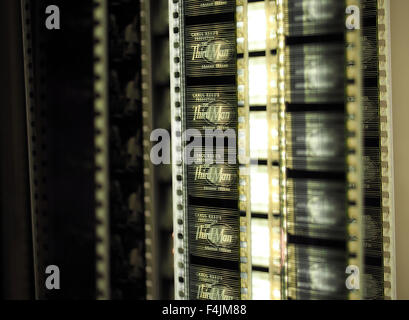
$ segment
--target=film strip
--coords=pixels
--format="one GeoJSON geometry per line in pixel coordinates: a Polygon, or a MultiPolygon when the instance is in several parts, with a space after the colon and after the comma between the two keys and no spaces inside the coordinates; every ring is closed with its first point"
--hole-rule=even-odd
{"type": "MultiPolygon", "coordinates": [[[[171,84],[173,163],[175,282],[175,297],[191,299],[214,299],[217,295],[205,293],[218,291],[205,287],[203,275],[210,279],[214,287],[222,284],[214,283],[216,267],[224,270],[225,276],[234,282],[229,285],[240,289],[239,252],[239,217],[237,209],[238,193],[238,169],[235,163],[236,151],[237,114],[236,69],[236,44],[235,1],[215,2],[206,2],[175,1],[169,2],[170,10],[171,84]],[[206,143],[206,148],[195,149],[192,159],[189,141],[192,137],[206,143]],[[223,139],[219,139],[220,133],[230,140],[227,150],[223,139]],[[197,265],[201,272],[197,273],[192,265],[197,265]],[[195,288],[202,288],[204,292],[198,293],[195,288]],[[207,150],[212,145],[212,151],[207,150]]],[[[222,298],[229,299],[230,295],[222,298]]]]}
{"type": "Polygon", "coordinates": [[[247,236],[250,240],[249,244],[251,248],[249,255],[251,256],[249,272],[252,288],[248,299],[280,299],[281,295],[281,261],[280,244],[281,240],[278,182],[278,142],[277,75],[276,5],[274,1],[253,1],[245,4],[246,10],[245,16],[246,38],[240,41],[247,47],[243,57],[239,57],[239,67],[242,59],[244,63],[244,71],[239,71],[246,76],[245,81],[239,83],[246,91],[246,101],[242,119],[239,123],[244,133],[239,135],[239,146],[248,143],[246,157],[241,172],[242,180],[248,179],[246,202],[242,206],[248,209],[247,215],[250,227],[247,236]]]}
{"type": "Polygon", "coordinates": [[[281,231],[282,233],[281,240],[281,297],[287,300],[288,294],[289,296],[287,285],[285,281],[288,271],[287,229],[287,190],[286,151],[286,121],[285,123],[286,109],[285,99],[286,85],[285,70],[286,58],[285,51],[286,53],[285,28],[285,17],[286,7],[284,1],[277,1],[277,34],[276,36],[278,44],[277,52],[278,58],[278,63],[277,67],[278,71],[278,76],[276,84],[278,92],[278,108],[279,114],[278,119],[279,131],[278,129],[279,145],[279,182],[280,198],[279,198],[281,217],[281,231]]]}
{"type": "MultiPolygon", "coordinates": [[[[108,1],[107,6],[107,15],[109,19],[109,45],[108,49],[109,65],[109,151],[110,205],[110,255],[111,293],[112,299],[142,299],[157,292],[147,291],[153,287],[146,277],[155,257],[150,255],[153,250],[146,252],[145,234],[151,239],[155,229],[151,219],[145,220],[144,216],[145,210],[152,210],[153,199],[151,194],[144,194],[144,172],[150,159],[146,159],[146,149],[150,147],[144,144],[143,125],[149,126],[150,122],[146,115],[146,107],[143,103],[143,98],[147,99],[146,91],[142,92],[147,85],[141,74],[143,70],[142,62],[143,52],[146,48],[142,46],[141,35],[141,19],[145,11],[140,9],[141,2],[108,1]],[[148,260],[148,269],[144,266],[148,260]]],[[[158,278],[154,272],[154,280],[158,278]]]]}
{"type": "Polygon", "coordinates": [[[25,86],[26,92],[27,127],[29,163],[31,210],[34,268],[35,295],[36,299],[45,298],[40,284],[44,282],[43,273],[40,266],[44,265],[46,258],[43,253],[42,248],[47,241],[45,230],[48,222],[38,214],[45,208],[38,199],[42,199],[41,189],[41,185],[38,184],[42,182],[40,170],[34,170],[34,167],[41,168],[38,164],[38,157],[33,156],[36,149],[37,143],[42,140],[38,126],[42,127],[38,120],[43,120],[37,113],[33,106],[35,94],[34,75],[34,64],[32,55],[33,49],[32,36],[31,1],[27,0],[21,0],[23,40],[24,58],[25,86]]]}
{"type": "Polygon", "coordinates": [[[393,279],[393,269],[391,261],[391,251],[393,239],[393,212],[390,216],[390,205],[393,209],[393,199],[389,199],[392,191],[389,186],[390,172],[389,168],[392,164],[392,158],[388,153],[389,147],[392,147],[392,142],[388,137],[391,132],[388,123],[391,113],[386,108],[390,103],[388,96],[388,88],[387,71],[389,66],[387,60],[387,36],[385,20],[387,6],[384,2],[372,1],[361,1],[362,15],[361,29],[362,35],[362,75],[363,79],[362,98],[362,104],[364,111],[362,120],[364,125],[363,130],[363,166],[364,184],[363,193],[364,199],[363,206],[363,228],[364,289],[362,295],[363,299],[391,299],[394,294],[393,279]]]}
{"type": "MultiPolygon", "coordinates": [[[[347,117],[346,127],[347,135],[347,164],[348,168],[347,179],[348,189],[347,193],[348,233],[348,265],[357,266],[362,273],[364,263],[363,252],[363,223],[362,219],[363,205],[363,199],[362,188],[363,182],[362,151],[363,147],[362,108],[360,107],[362,102],[362,80],[361,63],[362,59],[361,52],[361,34],[360,29],[346,30],[346,40],[347,44],[346,55],[346,69],[347,83],[346,87],[347,99],[346,107],[347,117]]],[[[362,290],[350,290],[348,299],[363,299],[362,290]]],[[[360,6],[362,2],[358,1],[347,1],[346,5],[360,6]]],[[[363,277],[360,272],[359,284],[363,284],[363,277]]]]}
{"type": "Polygon", "coordinates": [[[94,55],[95,59],[94,66],[94,107],[95,117],[94,121],[95,135],[95,183],[97,187],[95,190],[95,209],[96,223],[95,227],[96,239],[96,298],[102,300],[110,299],[110,287],[109,224],[109,165],[108,160],[109,156],[108,143],[109,139],[108,126],[109,113],[108,106],[108,85],[106,76],[108,69],[107,20],[107,1],[103,0],[94,0],[93,18],[95,22],[94,33],[94,55]]]}
{"type": "Polygon", "coordinates": [[[142,96],[143,142],[145,222],[145,248],[147,299],[168,299],[173,298],[173,256],[172,249],[173,245],[172,230],[172,199],[171,168],[169,164],[159,163],[150,157],[153,144],[150,138],[157,139],[156,133],[171,129],[169,75],[169,43],[168,0],[153,1],[140,1],[141,17],[140,32],[141,30],[142,96]],[[154,200],[161,198],[161,201],[154,200]]]}
{"type": "Polygon", "coordinates": [[[395,273],[394,216],[393,185],[393,154],[391,94],[390,69],[390,34],[389,1],[383,0],[379,0],[377,9],[378,29],[378,35],[379,76],[380,98],[380,116],[381,138],[382,187],[382,207],[383,229],[383,252],[384,256],[383,260],[384,272],[384,295],[385,299],[396,299],[396,277],[395,273]]]}
{"type": "MultiPolygon", "coordinates": [[[[353,81],[352,89],[344,87],[350,83],[346,80],[344,68],[346,55],[344,41],[345,36],[344,3],[329,0],[327,1],[278,1],[277,23],[278,53],[278,83],[280,111],[279,123],[280,151],[280,183],[283,241],[284,272],[283,283],[283,296],[288,299],[345,299],[348,294],[345,284],[344,268],[348,265],[346,239],[351,237],[351,231],[347,227],[344,204],[355,205],[359,198],[358,181],[346,182],[352,176],[346,172],[347,154],[356,155],[356,150],[345,151],[344,146],[344,138],[348,129],[359,131],[359,116],[348,117],[345,113],[344,91],[356,98],[353,90],[360,94],[353,81]],[[321,271],[327,265],[332,268],[331,277],[336,277],[337,285],[331,286],[332,280],[321,271]],[[325,15],[313,14],[325,10],[325,15]]],[[[357,136],[355,131],[351,136],[357,136]]],[[[360,236],[358,231],[354,236],[360,236]]]]}
{"type": "Polygon", "coordinates": [[[248,12],[247,1],[236,1],[237,41],[237,53],[242,56],[237,58],[238,112],[238,158],[240,167],[239,170],[239,199],[240,221],[240,261],[241,283],[242,291],[241,300],[249,300],[252,296],[252,273],[251,250],[251,219],[250,172],[250,133],[248,124],[249,122],[249,82],[248,65],[249,61],[248,38],[248,20],[247,22],[248,12]]]}
{"type": "Polygon", "coordinates": [[[384,295],[383,270],[382,226],[381,199],[381,188],[380,133],[379,91],[378,80],[379,75],[377,62],[379,58],[377,50],[378,45],[377,40],[377,1],[367,1],[361,0],[362,17],[361,30],[361,46],[362,56],[361,60],[362,74],[362,117],[363,129],[362,133],[363,145],[362,157],[363,171],[363,209],[362,219],[363,231],[362,235],[364,247],[363,252],[364,270],[362,298],[367,299],[383,299],[384,295]]]}
{"type": "Polygon", "coordinates": [[[151,14],[150,1],[140,0],[140,6],[141,22],[140,26],[141,34],[141,54],[142,68],[141,72],[142,78],[142,105],[143,127],[143,145],[144,177],[144,204],[145,226],[145,258],[146,264],[145,268],[146,274],[146,289],[147,293],[146,297],[149,301],[158,296],[158,286],[157,282],[158,278],[157,264],[152,262],[158,258],[156,250],[157,237],[155,235],[156,228],[155,219],[155,201],[153,164],[150,159],[150,153],[151,147],[150,136],[153,126],[152,113],[153,115],[152,94],[151,39],[151,31],[150,18],[151,14]]]}
{"type": "Polygon", "coordinates": [[[395,261],[394,220],[394,211],[393,194],[393,165],[393,161],[392,124],[392,118],[391,99],[390,94],[391,90],[390,73],[390,32],[389,1],[378,1],[378,26],[379,70],[379,83],[381,87],[380,101],[381,115],[380,119],[381,125],[381,161],[389,163],[382,170],[382,204],[383,224],[384,244],[383,248],[384,252],[384,263],[385,299],[396,299],[395,261]]]}
{"type": "MultiPolygon", "coordinates": [[[[208,138],[207,130],[205,129],[204,136],[206,147],[200,156],[199,163],[190,164],[186,163],[187,172],[188,204],[188,228],[191,229],[199,224],[199,219],[205,219],[207,223],[200,223],[201,231],[207,228],[208,232],[199,232],[198,237],[202,237],[211,246],[203,244],[198,246],[193,242],[189,242],[189,253],[191,264],[199,265],[202,271],[199,275],[206,274],[211,277],[215,276],[214,266],[225,269],[226,279],[230,278],[232,282],[225,281],[224,286],[240,288],[239,253],[239,216],[237,212],[237,203],[238,197],[237,186],[238,168],[236,164],[236,140],[237,124],[234,120],[237,116],[234,108],[228,113],[222,111],[222,99],[227,102],[223,109],[229,104],[236,105],[237,101],[235,90],[226,88],[236,84],[236,27],[234,15],[234,6],[231,0],[224,5],[221,13],[216,15],[210,10],[206,15],[202,15],[200,10],[193,10],[185,3],[186,16],[191,18],[185,20],[185,73],[184,84],[186,88],[186,101],[187,113],[185,119],[185,129],[191,129],[189,121],[190,93],[194,96],[202,96],[202,90],[196,87],[195,83],[200,80],[202,88],[206,88],[205,96],[215,96],[212,105],[207,104],[207,120],[210,124],[210,130],[217,130],[221,133],[220,127],[228,115],[233,117],[233,122],[226,126],[232,134],[231,138],[227,133],[228,145],[222,143],[224,151],[219,151],[221,139],[216,135],[216,142],[208,138]],[[217,213],[217,217],[203,216],[203,212],[199,217],[194,210],[194,206],[199,204],[203,206],[207,203],[204,211],[213,214],[217,213]],[[215,97],[222,92],[213,87],[208,87],[209,83],[216,83],[223,87],[222,97],[215,97]],[[217,249],[220,254],[212,256],[210,248],[217,249]],[[209,153],[207,148],[212,144],[214,151],[209,153]],[[211,24],[207,20],[213,15],[211,24]],[[217,207],[212,209],[209,204],[217,207]],[[213,163],[207,164],[208,159],[213,163]],[[215,113],[211,110],[220,110],[215,113]]],[[[190,267],[189,289],[192,297],[207,299],[206,294],[196,294],[195,288],[203,285],[203,279],[198,277],[194,268],[190,267]]],[[[212,292],[218,284],[213,282],[212,292]]],[[[230,297],[221,296],[222,299],[230,299],[230,297]]],[[[207,298],[213,299],[215,295],[211,295],[207,298]]]]}
{"type": "Polygon", "coordinates": [[[67,17],[72,17],[74,11],[78,23],[65,25],[64,33],[57,33],[46,29],[42,18],[45,10],[51,4],[47,1],[22,1],[24,39],[27,100],[30,164],[30,185],[32,200],[34,263],[36,278],[36,299],[77,298],[93,299],[96,295],[96,272],[95,257],[97,252],[95,238],[95,174],[94,97],[93,20],[92,1],[84,1],[80,9],[73,3],[55,1],[52,5],[62,8],[67,17]],[[48,290],[45,285],[46,273],[52,266],[64,271],[64,287],[59,290],[48,290]],[[72,192],[66,190],[76,190],[82,201],[72,201],[72,192]],[[71,59],[72,53],[82,51],[81,59],[71,59]]]}
{"type": "Polygon", "coordinates": [[[277,5],[275,1],[265,0],[264,4],[266,24],[266,48],[267,86],[267,99],[266,112],[268,125],[267,129],[268,141],[267,163],[269,188],[268,203],[268,222],[270,234],[269,244],[270,250],[269,268],[270,290],[270,298],[273,300],[281,299],[281,269],[282,265],[281,256],[281,217],[279,203],[279,168],[278,164],[279,156],[278,120],[279,116],[279,96],[277,84],[278,78],[278,55],[277,49],[278,45],[277,36],[277,5]]]}
{"type": "Polygon", "coordinates": [[[188,289],[189,277],[188,268],[189,264],[188,255],[188,244],[183,236],[188,234],[186,216],[186,204],[185,169],[182,164],[183,154],[182,134],[183,128],[182,124],[184,100],[184,89],[182,85],[182,80],[184,76],[183,59],[184,50],[183,47],[183,6],[182,1],[169,1],[169,24],[170,70],[171,110],[172,128],[172,175],[173,211],[174,263],[174,279],[175,299],[189,299],[189,293],[188,289]]]}

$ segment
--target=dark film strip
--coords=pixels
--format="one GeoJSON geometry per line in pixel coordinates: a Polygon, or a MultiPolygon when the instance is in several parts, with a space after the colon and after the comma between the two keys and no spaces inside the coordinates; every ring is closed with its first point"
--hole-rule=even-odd
{"type": "Polygon", "coordinates": [[[143,187],[142,132],[141,58],[140,33],[140,7],[138,2],[110,0],[108,4],[109,34],[109,45],[108,49],[109,61],[109,138],[110,150],[109,154],[110,204],[110,257],[111,299],[144,299],[146,294],[145,281],[145,261],[144,256],[145,242],[143,197],[144,193],[143,187]]]}
{"type": "Polygon", "coordinates": [[[88,1],[22,1],[23,25],[25,40],[25,63],[30,163],[30,184],[32,203],[32,210],[36,297],[40,299],[92,299],[96,298],[95,247],[95,214],[94,148],[93,69],[94,64],[93,49],[93,2],[88,1]],[[57,5],[64,14],[64,32],[52,32],[44,25],[44,12],[48,5],[57,5]],[[46,269],[49,265],[56,265],[60,271],[61,290],[48,290],[45,285],[46,269]]]}
{"type": "MultiPolygon", "coordinates": [[[[184,130],[195,129],[202,135],[202,142],[210,141],[215,149],[218,139],[209,140],[205,138],[205,130],[231,130],[237,134],[236,44],[235,1],[185,1],[179,13],[185,15],[182,28],[184,56],[182,58],[184,68],[182,84],[185,102],[182,121],[184,130]]],[[[193,266],[189,267],[189,299],[227,299],[240,297],[239,248],[239,217],[237,208],[238,198],[238,165],[229,163],[226,155],[223,162],[210,164],[202,163],[186,164],[185,178],[187,190],[187,204],[186,211],[188,227],[189,243],[188,247],[189,261],[196,264],[202,272],[197,272],[193,266]],[[227,282],[216,283],[211,278],[217,277],[214,267],[225,268],[227,282]],[[194,230],[199,230],[196,237],[194,230]]],[[[227,150],[233,149],[233,156],[236,156],[236,139],[233,146],[229,145],[227,150]]],[[[217,149],[210,154],[199,156],[204,160],[216,153],[217,149]]]]}
{"type": "Polygon", "coordinates": [[[285,124],[286,152],[285,160],[287,169],[286,193],[287,251],[287,272],[288,280],[285,284],[288,299],[345,299],[348,295],[345,283],[345,269],[347,265],[346,232],[346,217],[345,213],[346,195],[345,181],[346,169],[346,151],[344,147],[345,131],[345,108],[344,104],[345,88],[345,36],[345,3],[341,1],[329,0],[325,1],[286,1],[283,8],[285,33],[285,90],[286,112],[285,124]]]}

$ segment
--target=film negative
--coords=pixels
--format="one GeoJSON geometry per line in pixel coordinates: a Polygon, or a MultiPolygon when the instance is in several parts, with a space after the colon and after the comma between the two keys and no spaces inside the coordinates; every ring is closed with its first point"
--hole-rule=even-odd
{"type": "Polygon", "coordinates": [[[207,130],[220,130],[237,129],[237,91],[235,86],[202,86],[200,87],[187,87],[186,117],[187,127],[198,129],[203,133],[207,130]]]}
{"type": "Polygon", "coordinates": [[[298,179],[289,178],[287,182],[287,204],[288,216],[287,227],[290,234],[315,238],[345,239],[346,235],[346,231],[345,227],[346,223],[345,203],[346,199],[344,182],[340,181],[319,180],[305,179],[298,179]]]}
{"type": "Polygon", "coordinates": [[[344,43],[331,43],[329,44],[294,44],[286,48],[286,101],[293,103],[343,103],[344,99],[345,74],[344,69],[345,54],[344,43]]]}
{"type": "Polygon", "coordinates": [[[236,36],[235,38],[236,27],[234,23],[218,23],[216,24],[207,24],[191,26],[186,26],[186,60],[185,64],[186,70],[186,76],[191,77],[216,76],[236,75],[236,36]]]}
{"type": "Polygon", "coordinates": [[[288,244],[288,284],[290,296],[295,299],[342,299],[347,297],[347,291],[346,282],[347,275],[345,271],[347,264],[345,251],[329,247],[316,247],[318,246],[288,244]]]}
{"type": "Polygon", "coordinates": [[[190,298],[197,300],[240,300],[240,277],[238,273],[229,270],[207,267],[195,265],[191,265],[190,270],[190,275],[189,288],[191,293],[190,298]]]}
{"type": "Polygon", "coordinates": [[[345,168],[345,122],[343,113],[301,112],[286,113],[286,138],[287,144],[286,148],[287,154],[287,165],[289,168],[302,170],[343,171],[345,168]]]}
{"type": "Polygon", "coordinates": [[[335,0],[292,0],[286,2],[287,8],[284,19],[286,36],[300,36],[336,33],[340,33],[344,32],[345,26],[345,4],[343,1],[335,0]]]}
{"type": "Polygon", "coordinates": [[[185,16],[198,16],[211,14],[230,13],[235,12],[235,8],[236,2],[235,0],[185,0],[185,16]]]}
{"type": "Polygon", "coordinates": [[[240,244],[239,235],[239,213],[237,210],[216,208],[209,207],[189,206],[189,248],[190,254],[202,257],[234,261],[239,261],[239,248],[240,244]]]}

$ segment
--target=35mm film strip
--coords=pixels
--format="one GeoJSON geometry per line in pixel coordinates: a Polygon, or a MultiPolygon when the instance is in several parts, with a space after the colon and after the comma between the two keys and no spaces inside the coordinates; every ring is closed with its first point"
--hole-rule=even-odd
{"type": "Polygon", "coordinates": [[[377,36],[378,40],[379,73],[380,103],[381,150],[382,178],[382,208],[383,230],[383,251],[384,255],[383,259],[384,275],[384,293],[385,299],[396,299],[395,246],[394,223],[393,171],[393,150],[392,127],[392,111],[391,88],[391,63],[390,59],[391,55],[390,34],[390,1],[384,0],[378,0],[377,14],[378,32],[377,36]]]}
{"type": "MultiPolygon", "coordinates": [[[[212,277],[213,269],[209,266],[217,266],[232,274],[236,282],[235,286],[240,288],[239,253],[239,217],[237,213],[238,193],[238,168],[225,157],[222,162],[216,157],[216,163],[185,163],[187,152],[184,130],[195,129],[208,143],[206,130],[224,130],[229,129],[237,133],[236,46],[235,1],[207,2],[169,1],[170,11],[171,85],[173,164],[174,227],[175,275],[175,297],[181,299],[206,299],[214,295],[196,294],[196,288],[203,279],[200,275],[195,273],[192,263],[198,265],[212,277]],[[223,214],[224,210],[236,214],[223,214]]],[[[236,144],[229,146],[227,150],[236,156],[236,144]]],[[[202,158],[208,160],[207,154],[202,158]]]]}
{"type": "Polygon", "coordinates": [[[169,35],[170,57],[170,84],[171,96],[172,164],[172,183],[173,205],[173,226],[174,248],[174,277],[175,299],[190,299],[188,287],[189,279],[188,267],[189,265],[188,254],[188,242],[184,237],[188,234],[186,214],[186,193],[187,191],[185,183],[186,176],[185,169],[182,162],[183,156],[183,150],[182,133],[184,126],[182,122],[184,115],[183,106],[185,105],[184,88],[182,80],[185,75],[183,66],[184,54],[183,32],[184,28],[183,23],[183,2],[179,0],[177,1],[169,1],[169,35]]]}

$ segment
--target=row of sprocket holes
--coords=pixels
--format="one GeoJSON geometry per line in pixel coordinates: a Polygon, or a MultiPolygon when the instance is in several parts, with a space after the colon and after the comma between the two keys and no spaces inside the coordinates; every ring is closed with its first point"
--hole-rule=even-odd
{"type": "MultiPolygon", "coordinates": [[[[179,42],[175,42],[173,45],[176,50],[180,47],[179,42]]],[[[178,11],[173,13],[173,18],[178,19],[179,15],[178,11]]],[[[180,63],[180,57],[174,57],[174,63],[180,63]]],[[[179,232],[177,236],[179,240],[183,240],[183,234],[179,232]]],[[[174,26],[173,31],[175,34],[179,33],[179,28],[174,26]]],[[[175,102],[175,107],[179,109],[181,105],[180,101],[175,102]]],[[[181,283],[184,283],[184,277],[180,276],[177,280],[181,283]]],[[[176,85],[175,89],[175,93],[180,93],[180,87],[176,85]]],[[[180,189],[176,191],[178,196],[182,196],[183,192],[180,189]]],[[[178,248],[178,253],[183,254],[185,249],[182,248],[178,248]]],[[[180,78],[180,73],[175,71],[174,76],[176,78],[180,78]]],[[[176,115],[175,119],[177,122],[181,122],[181,117],[176,115]]],[[[183,219],[178,219],[177,221],[179,225],[183,225],[183,219]]],[[[177,181],[182,181],[182,176],[177,174],[177,181]]],[[[183,262],[179,262],[178,265],[179,268],[184,268],[183,262]]],[[[177,210],[182,210],[183,206],[180,204],[177,205],[177,210]]],[[[184,291],[180,290],[179,295],[180,297],[184,297],[184,291]]],[[[177,131],[175,136],[180,137],[181,136],[181,132],[177,131]]],[[[182,151],[180,145],[177,149],[178,152],[182,151]]],[[[173,0],[173,3],[178,3],[180,0],[173,0]]],[[[178,165],[182,165],[179,162],[178,165]]]]}
{"type": "MultiPolygon", "coordinates": [[[[386,25],[382,24],[380,24],[379,27],[380,29],[381,25],[383,25],[384,27],[385,30],[385,26],[386,25]]],[[[389,252],[390,251],[384,248],[384,252],[385,251],[389,252]]],[[[384,224],[386,221],[387,223],[390,221],[387,221],[383,220],[384,224]]],[[[378,9],[378,13],[380,10],[382,9],[378,9]]],[[[387,197],[389,198],[389,192],[387,197]]],[[[386,121],[387,124],[388,120],[388,118],[386,121]]],[[[385,289],[385,294],[386,292],[386,287],[385,289]]],[[[382,200],[385,198],[384,196],[382,200]]],[[[385,101],[386,103],[388,102],[386,101],[385,101]]],[[[388,152],[385,153],[388,154],[388,152]]],[[[386,237],[389,238],[391,237],[386,237]]],[[[386,79],[386,76],[385,77],[386,79]]]]}
{"type": "MultiPolygon", "coordinates": [[[[96,209],[102,207],[103,203],[99,200],[95,200],[95,205],[96,209]]],[[[94,151],[95,152],[95,156],[105,151],[99,147],[96,147],[94,151]]],[[[102,61],[102,56],[94,56],[94,64],[102,61]]],[[[93,40],[94,45],[97,45],[101,43],[101,39],[95,37],[93,40]]],[[[102,116],[102,111],[95,111],[93,115],[97,118],[102,116]]],[[[103,189],[103,185],[99,183],[96,183],[95,187],[97,191],[103,189]]],[[[93,133],[97,136],[102,135],[102,131],[96,128],[93,133]]],[[[102,77],[98,74],[94,74],[95,81],[100,81],[102,77]]],[[[101,21],[95,20],[94,19],[93,23],[94,27],[99,26],[101,21]]],[[[94,99],[101,99],[101,94],[96,92],[94,95],[94,99]]],[[[95,166],[95,172],[99,172],[104,169],[100,166],[95,166]]],[[[98,2],[94,1],[94,10],[97,10],[100,5],[98,2]]],[[[95,240],[98,243],[102,243],[103,239],[97,236],[95,240]]],[[[97,260],[103,260],[104,257],[99,255],[95,255],[97,260]]],[[[97,219],[95,224],[99,225],[103,224],[103,221],[97,219]]],[[[101,273],[97,273],[97,278],[103,278],[103,275],[101,273]]],[[[103,292],[98,291],[97,295],[103,294],[103,292]]]]}
{"type": "MultiPolygon", "coordinates": [[[[144,148],[144,157],[146,156],[145,162],[150,163],[149,150],[150,152],[149,143],[149,139],[146,141],[148,142],[144,148]]],[[[141,23],[140,27],[142,31],[143,30],[142,27],[146,27],[146,25],[143,18],[142,20],[141,18],[141,23]]],[[[142,87],[147,86],[148,86],[147,82],[143,81],[142,82],[142,87]]],[[[142,98],[142,99],[146,99],[146,102],[150,98],[144,95],[142,98]]],[[[145,258],[148,250],[146,250],[147,247],[145,243],[145,258]]],[[[152,128],[150,126],[149,129],[147,130],[148,134],[150,132],[152,128]]],[[[145,173],[144,175],[149,178],[149,173],[145,173]]],[[[149,222],[148,224],[146,221],[145,219],[145,226],[149,226],[149,222]]],[[[146,282],[150,281],[149,280],[147,276],[146,278],[146,282]]],[[[143,10],[144,12],[145,8],[144,8],[140,10],[142,11],[143,10]]],[[[142,49],[143,52],[145,52],[145,49],[142,49]]],[[[145,206],[149,206],[146,204],[145,202],[145,206]]],[[[142,64],[142,69],[143,67],[143,62],[142,64]]],[[[143,133],[144,135],[146,134],[144,133],[143,133]]]]}
{"type": "MultiPolygon", "coordinates": [[[[33,172],[34,198],[36,201],[33,209],[35,217],[38,217],[40,213],[36,203],[40,198],[44,204],[48,203],[46,194],[39,194],[37,190],[40,184],[38,175],[39,175],[37,163],[36,165],[37,152],[33,146],[37,139],[36,135],[34,133],[36,126],[36,122],[32,120],[30,123],[32,133],[31,140],[32,144],[31,153],[33,161],[32,168],[33,172]]],[[[47,212],[45,209],[41,210],[41,215],[44,220],[40,224],[39,219],[36,219],[35,229],[39,230],[41,224],[41,232],[37,232],[35,240],[38,248],[41,244],[41,247],[45,253],[44,262],[45,265],[49,264],[47,260],[47,252],[49,251],[49,247],[47,241],[41,243],[40,239],[46,237],[49,231],[46,223],[47,212]]],[[[35,109],[31,106],[36,103],[34,102],[35,95],[32,89],[30,89],[28,98],[30,101],[30,118],[35,120],[35,109]]],[[[33,64],[31,60],[27,64],[29,76],[28,81],[30,88],[32,88],[34,79],[32,75],[33,73],[33,64]]],[[[28,16],[30,9],[30,5],[26,2],[25,6],[26,16],[28,16]]],[[[25,19],[26,28],[30,28],[31,21],[28,17],[25,19]]],[[[30,44],[26,50],[28,56],[31,56],[32,52],[32,48],[30,44]]],[[[24,35],[28,43],[31,39],[31,33],[28,32],[24,35]]],[[[39,81],[40,84],[44,84],[45,80],[44,76],[40,74],[39,81]]],[[[40,101],[45,101],[45,93],[41,92],[39,97],[40,101]]],[[[43,59],[40,59],[39,64],[41,69],[45,67],[45,63],[43,59]]],[[[45,110],[40,110],[40,116],[44,122],[45,114],[45,110]]],[[[46,127],[43,125],[40,132],[43,136],[46,132],[46,127]]],[[[46,144],[42,143],[41,145],[41,149],[44,153],[47,148],[46,144]]],[[[44,160],[41,161],[41,167],[47,167],[47,162],[44,160]]],[[[42,185],[48,181],[44,175],[41,180],[42,185]]],[[[41,275],[43,270],[39,270],[43,267],[38,263],[37,267],[41,275]]],[[[40,252],[36,252],[37,256],[41,256],[40,252]]],[[[40,43],[40,49],[42,46],[40,43]]]]}
{"type": "MultiPolygon", "coordinates": [[[[383,230],[388,230],[385,232],[389,233],[390,232],[390,228],[388,219],[386,220],[385,221],[383,217],[383,230]],[[387,224],[388,226],[385,225],[387,224]]],[[[382,198],[382,203],[385,198],[388,199],[389,197],[389,192],[387,192],[382,198]]],[[[388,123],[388,118],[386,118],[386,121],[380,121],[383,122],[385,125],[386,128],[388,123]]],[[[384,251],[387,252],[391,252],[385,246],[384,244],[384,251]]],[[[388,151],[383,151],[382,154],[388,156],[388,151]]],[[[390,242],[390,238],[389,236],[385,235],[384,238],[389,240],[388,242],[390,242]]],[[[384,24],[380,24],[379,28],[383,26],[385,30],[385,26],[384,24]]],[[[383,100],[387,105],[388,107],[388,102],[385,100],[383,100]]],[[[385,76],[381,76],[384,78],[386,78],[386,73],[385,76]]],[[[386,176],[382,176],[388,178],[388,174],[386,176]]],[[[388,215],[390,214],[388,209],[388,215]]],[[[386,62],[386,58],[385,56],[385,60],[386,62]]],[[[378,57],[381,58],[381,57],[382,56],[378,57]]],[[[389,183],[386,184],[389,185],[389,183]]]]}
{"type": "MultiPolygon", "coordinates": [[[[95,200],[95,205],[96,209],[102,207],[103,203],[99,200],[95,200]]],[[[96,288],[96,297],[98,298],[104,295],[104,292],[96,288]]],[[[99,62],[103,59],[99,56],[94,56],[94,64],[99,62]]],[[[97,147],[94,151],[95,155],[103,152],[102,148],[97,147]]],[[[94,134],[97,136],[102,134],[102,131],[99,129],[94,129],[94,134]]],[[[99,111],[94,111],[94,115],[96,118],[102,116],[102,113],[99,111]]],[[[96,183],[95,188],[100,191],[103,187],[100,183],[96,183]]],[[[103,170],[104,169],[100,166],[95,166],[95,173],[103,170]]],[[[104,278],[104,275],[97,271],[96,274],[96,278],[104,278]]],[[[100,44],[100,39],[94,37],[94,45],[100,44]]],[[[94,74],[94,79],[97,81],[101,80],[100,75],[94,74]]],[[[100,99],[101,95],[98,93],[94,93],[94,99],[100,99]]],[[[97,236],[96,237],[95,242],[100,243],[104,240],[97,236]]],[[[95,10],[101,5],[94,1],[93,5],[95,10]]],[[[94,27],[99,26],[100,22],[99,21],[93,20],[94,27]]],[[[103,256],[96,254],[96,260],[103,260],[103,256]]],[[[101,221],[96,219],[95,223],[98,225],[104,223],[101,221]]]]}
{"type": "MultiPolygon", "coordinates": [[[[349,149],[347,154],[356,155],[356,149],[354,148],[355,149],[349,149]]],[[[348,119],[355,120],[355,114],[351,114],[347,113],[347,115],[348,119]]],[[[357,205],[356,201],[349,200],[348,203],[349,206],[355,206],[357,205]]],[[[355,96],[348,96],[347,99],[347,101],[356,101],[355,96]]],[[[348,136],[353,137],[357,136],[355,131],[353,132],[348,132],[348,136]]],[[[348,189],[352,189],[352,190],[356,189],[355,182],[353,185],[349,184],[348,189]]],[[[348,83],[355,84],[355,78],[353,79],[347,79],[348,81],[348,83]]],[[[348,167],[350,168],[352,167],[354,171],[357,169],[355,168],[357,167],[353,166],[348,167]]],[[[357,222],[355,220],[355,219],[350,222],[351,223],[357,222]]],[[[355,253],[350,252],[350,255],[354,255],[355,253]]]]}
{"type": "MultiPolygon", "coordinates": [[[[95,205],[96,209],[102,207],[103,203],[99,200],[95,200],[95,205]]],[[[94,151],[96,156],[104,151],[100,147],[96,147],[94,151]]],[[[97,298],[103,295],[105,293],[97,288],[96,289],[96,294],[97,298]]],[[[99,62],[103,59],[99,56],[94,56],[94,64],[99,62]]],[[[94,114],[95,118],[100,117],[103,115],[100,111],[95,111],[94,114]]],[[[101,135],[102,131],[99,129],[94,129],[95,136],[101,135]]],[[[104,241],[100,237],[96,236],[95,243],[101,243],[104,241]]],[[[100,183],[96,183],[95,188],[100,191],[103,187],[100,183]]],[[[100,5],[98,2],[94,1],[93,6],[96,11],[100,5]]],[[[100,166],[95,166],[95,172],[99,172],[104,169],[100,166]]],[[[104,275],[97,271],[96,274],[96,278],[104,278],[104,275]]],[[[98,93],[94,93],[94,99],[101,99],[101,95],[98,93]]],[[[95,81],[101,80],[101,76],[97,74],[94,74],[95,81]]],[[[94,38],[94,45],[98,44],[102,41],[98,38],[94,38]]],[[[102,261],[103,257],[100,255],[96,254],[96,260],[102,261]]],[[[96,20],[93,20],[94,27],[100,25],[100,22],[96,20]]],[[[103,221],[96,219],[96,225],[102,225],[103,221]]]]}

